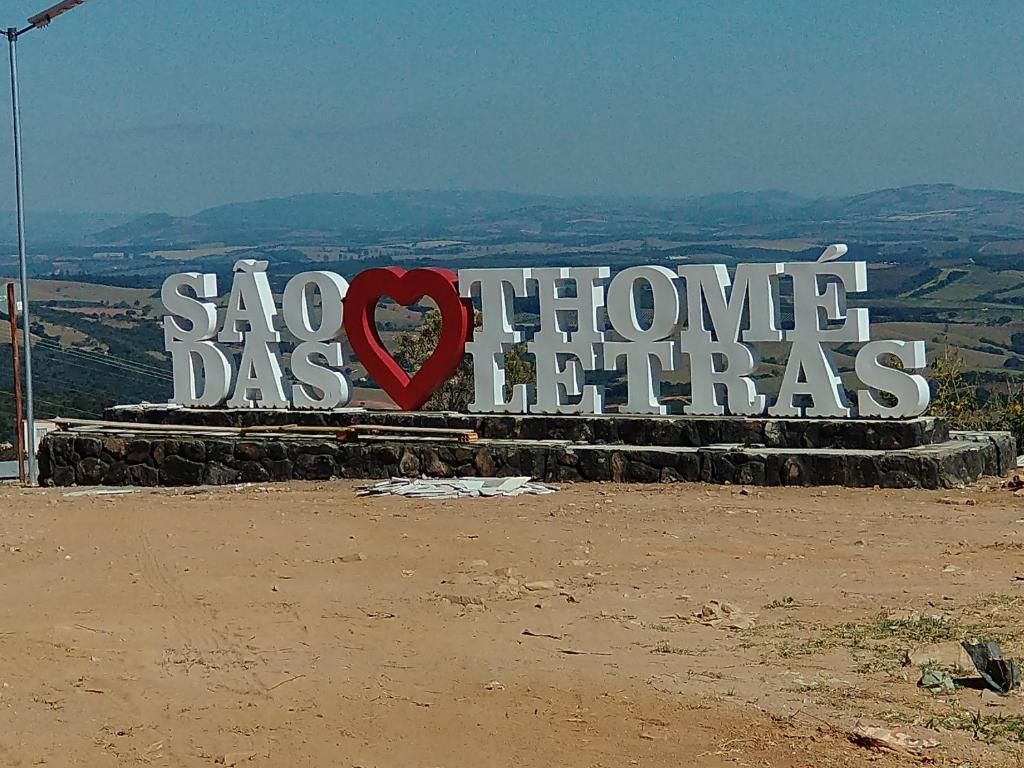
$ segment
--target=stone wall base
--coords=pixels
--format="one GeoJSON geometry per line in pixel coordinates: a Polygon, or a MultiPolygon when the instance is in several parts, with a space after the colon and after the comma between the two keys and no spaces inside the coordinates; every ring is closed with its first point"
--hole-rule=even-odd
{"type": "Polygon", "coordinates": [[[474,430],[484,440],[558,440],[573,443],[611,445],[701,447],[730,444],[779,448],[829,448],[895,450],[949,441],[949,432],[942,419],[926,416],[903,420],[867,419],[778,419],[759,417],[596,415],[507,415],[420,411],[410,412],[348,408],[329,411],[312,411],[220,408],[208,409],[149,404],[108,408],[105,418],[119,423],[214,428],[300,427],[341,428],[356,425],[474,430]]]}
{"type": "Polygon", "coordinates": [[[376,479],[397,476],[528,476],[545,481],[683,482],[688,481],[758,485],[843,485],[852,487],[943,488],[962,486],[987,475],[1006,475],[1015,464],[1017,447],[1008,432],[951,433],[947,441],[894,450],[835,448],[782,448],[729,444],[696,447],[569,443],[549,440],[483,440],[474,444],[417,440],[355,441],[289,436],[229,437],[131,431],[130,423],[111,431],[86,429],[54,432],[45,437],[40,453],[40,477],[45,485],[176,486],[341,478],[376,479]]]}

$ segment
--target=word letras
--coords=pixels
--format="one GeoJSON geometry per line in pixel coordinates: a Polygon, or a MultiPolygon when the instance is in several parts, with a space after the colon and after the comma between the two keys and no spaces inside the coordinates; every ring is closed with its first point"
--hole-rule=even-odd
{"type": "Polygon", "coordinates": [[[924,341],[870,340],[869,310],[846,307],[847,294],[867,291],[867,263],[838,261],[846,247],[831,246],[832,261],[740,264],[731,278],[723,265],[633,266],[612,276],[608,267],[465,269],[455,273],[439,269],[369,269],[348,282],[334,272],[302,272],[287,283],[278,312],[263,261],[238,261],[222,325],[217,322],[215,274],[186,273],[169,277],[163,287],[166,347],[174,367],[174,402],[183,406],[330,409],[347,405],[352,393],[339,338],[343,330],[361,363],[399,406],[409,411],[421,407],[468,354],[473,360],[474,398],[468,409],[475,413],[598,414],[604,410],[603,389],[586,381],[586,371],[625,371],[626,399],[617,412],[629,414],[666,414],[660,395],[663,372],[688,372],[692,393],[685,414],[836,418],[903,418],[923,414],[930,400],[927,381],[917,372],[927,365],[924,341]],[[410,376],[391,357],[378,336],[374,315],[378,301],[385,296],[406,307],[430,296],[442,313],[440,345],[419,371],[410,376]],[[757,387],[758,343],[783,344],[788,351],[777,395],[772,402],[757,387]],[[511,346],[524,343],[535,364],[535,385],[506,386],[504,360],[511,346]],[[861,385],[852,404],[831,353],[834,345],[860,343],[853,370],[861,385]],[[536,296],[540,324],[531,337],[515,323],[514,299],[536,296]],[[285,377],[279,323],[297,340],[289,360],[293,383],[285,377]],[[792,320],[783,324],[780,309],[784,297],[792,308],[792,320]],[[242,343],[240,364],[226,345],[242,343]],[[480,307],[481,323],[473,329],[473,301],[480,307]]]}

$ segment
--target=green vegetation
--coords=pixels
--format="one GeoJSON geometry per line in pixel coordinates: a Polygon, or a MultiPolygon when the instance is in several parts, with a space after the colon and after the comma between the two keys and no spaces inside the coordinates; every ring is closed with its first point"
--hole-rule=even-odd
{"type": "Polygon", "coordinates": [[[797,642],[781,642],[776,647],[776,652],[782,658],[793,658],[813,655],[836,648],[847,648],[879,652],[888,644],[894,649],[901,644],[925,644],[960,639],[964,630],[955,623],[941,618],[927,616],[908,619],[895,619],[881,614],[867,623],[847,623],[830,627],[806,628],[816,633],[811,638],[797,642]]]}
{"type": "MultiPolygon", "coordinates": [[[[440,336],[441,322],[440,313],[432,308],[426,313],[423,323],[417,330],[400,334],[396,340],[394,358],[406,371],[412,373],[432,354],[437,345],[440,336]]],[[[473,370],[471,359],[467,356],[454,375],[437,390],[424,407],[429,410],[465,410],[474,397],[473,370]]],[[[505,397],[509,397],[509,387],[519,384],[533,383],[533,364],[525,359],[525,345],[515,345],[508,352],[505,363],[506,381],[505,397]]],[[[474,319],[476,326],[480,324],[480,316],[477,312],[474,319]]]]}
{"type": "Polygon", "coordinates": [[[944,419],[952,429],[977,430],[1004,430],[1012,432],[1019,446],[1024,445],[1024,385],[1018,380],[1006,378],[1001,386],[983,386],[976,375],[965,370],[962,353],[948,349],[932,363],[931,373],[933,396],[930,413],[944,419]]]}

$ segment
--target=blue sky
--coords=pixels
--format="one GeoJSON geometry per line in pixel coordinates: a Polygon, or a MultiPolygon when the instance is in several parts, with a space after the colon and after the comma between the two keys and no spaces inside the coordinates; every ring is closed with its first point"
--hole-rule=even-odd
{"type": "MultiPolygon", "coordinates": [[[[678,196],[773,187],[811,195],[846,193],[912,183],[943,181],[1024,191],[1024,3],[1014,0],[868,2],[767,0],[570,2],[343,0],[91,0],[19,43],[28,202],[32,210],[193,212],[219,203],[316,191],[469,188],[564,194],[678,196]]],[[[7,23],[17,23],[48,3],[5,0],[7,23]]],[[[0,154],[0,195],[10,187],[11,162],[0,154]]]]}

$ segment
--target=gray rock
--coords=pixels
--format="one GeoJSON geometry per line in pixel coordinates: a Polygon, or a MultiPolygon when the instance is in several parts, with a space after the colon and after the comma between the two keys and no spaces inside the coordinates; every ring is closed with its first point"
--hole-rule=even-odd
{"type": "Polygon", "coordinates": [[[103,478],[103,485],[112,486],[120,486],[129,485],[131,478],[129,473],[128,466],[124,461],[119,461],[112,464],[107,468],[103,478]]]}
{"type": "Polygon", "coordinates": [[[73,486],[76,482],[76,473],[73,467],[65,465],[58,465],[53,468],[50,480],[51,485],[60,487],[73,486]]]}
{"type": "Polygon", "coordinates": [[[443,462],[440,458],[437,451],[429,449],[426,450],[422,459],[422,465],[424,474],[431,477],[452,477],[453,473],[450,467],[443,462]]]}
{"type": "Polygon", "coordinates": [[[102,484],[107,468],[101,459],[89,456],[79,461],[76,472],[76,484],[93,486],[102,484]]]}
{"type": "Polygon", "coordinates": [[[270,474],[261,462],[253,461],[244,461],[238,464],[238,477],[243,482],[256,483],[270,481],[270,474]]]}
{"type": "Polygon", "coordinates": [[[172,486],[200,485],[203,481],[204,467],[203,463],[193,462],[177,455],[166,456],[160,468],[160,478],[161,484],[172,486]]]}
{"type": "Polygon", "coordinates": [[[102,452],[102,442],[99,438],[91,437],[78,437],[75,442],[75,451],[80,457],[87,458],[99,458],[102,452]]]}
{"type": "Polygon", "coordinates": [[[581,450],[579,454],[578,470],[583,478],[589,480],[594,481],[611,480],[610,457],[605,451],[591,450],[581,450]]]}
{"type": "Polygon", "coordinates": [[[271,481],[287,481],[292,479],[293,475],[293,464],[289,459],[285,458],[280,460],[264,459],[262,463],[268,474],[271,481]]]}
{"type": "Polygon", "coordinates": [[[218,462],[210,462],[205,465],[203,476],[203,483],[207,485],[221,485],[232,484],[238,482],[239,474],[238,470],[226,466],[218,462]]]}
{"type": "Polygon", "coordinates": [[[162,465],[165,459],[166,453],[166,441],[159,441],[153,443],[151,454],[154,465],[158,467],[162,465]]]}
{"type": "Polygon", "coordinates": [[[112,460],[119,461],[125,459],[127,447],[124,439],[117,437],[108,437],[103,440],[102,444],[102,448],[105,453],[110,456],[112,460]]]}
{"type": "Polygon", "coordinates": [[[234,447],[232,443],[224,441],[211,441],[206,444],[206,459],[227,465],[231,463],[235,458],[234,447]]]}
{"type": "Polygon", "coordinates": [[[205,444],[200,440],[187,440],[181,442],[179,446],[179,454],[184,458],[190,461],[198,462],[202,462],[206,461],[207,453],[205,444]]]}
{"type": "Polygon", "coordinates": [[[264,452],[263,446],[259,443],[251,441],[244,441],[235,444],[234,451],[237,458],[244,461],[253,461],[257,462],[263,458],[264,452]]]}
{"type": "Polygon", "coordinates": [[[406,477],[414,477],[420,475],[420,464],[419,460],[415,454],[408,450],[404,450],[399,463],[399,468],[400,474],[406,477]]]}
{"type": "Polygon", "coordinates": [[[47,443],[51,446],[53,463],[57,466],[66,466],[71,464],[73,460],[74,450],[74,439],[67,436],[56,434],[47,438],[47,443]]]}
{"type": "Polygon", "coordinates": [[[682,476],[674,469],[670,467],[665,467],[661,469],[660,476],[660,481],[663,483],[671,483],[682,482],[683,480],[682,476]]]}
{"type": "Polygon", "coordinates": [[[138,464],[129,466],[129,473],[132,485],[144,487],[154,487],[160,485],[160,475],[159,470],[154,467],[144,464],[138,464]]]}
{"type": "Polygon", "coordinates": [[[659,468],[651,466],[639,460],[632,460],[628,462],[627,476],[629,481],[637,482],[650,483],[660,482],[661,476],[661,472],[659,468]]]}
{"type": "Polygon", "coordinates": [[[627,480],[628,468],[628,461],[622,452],[613,452],[609,460],[611,480],[614,482],[624,482],[627,480]]]}
{"type": "Polygon", "coordinates": [[[789,457],[783,462],[781,482],[785,485],[804,485],[808,480],[808,476],[805,468],[801,460],[796,457],[789,457]]]}
{"type": "Polygon", "coordinates": [[[127,461],[132,464],[145,463],[149,460],[151,453],[151,443],[147,440],[137,439],[130,442],[127,447],[126,454],[127,461]]]}
{"type": "Polygon", "coordinates": [[[299,479],[312,480],[327,480],[334,476],[336,464],[332,456],[321,454],[302,454],[295,459],[294,466],[294,476],[299,479]]]}

